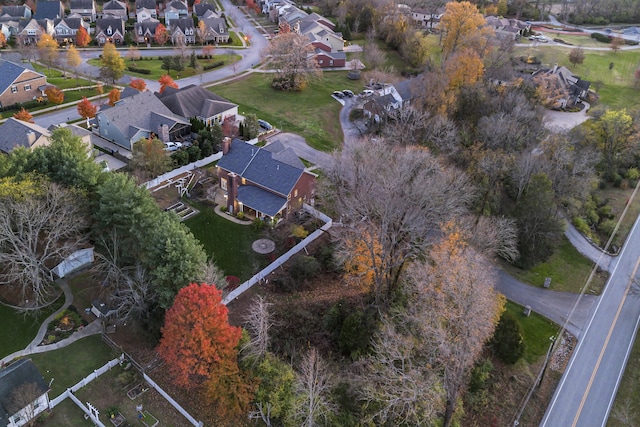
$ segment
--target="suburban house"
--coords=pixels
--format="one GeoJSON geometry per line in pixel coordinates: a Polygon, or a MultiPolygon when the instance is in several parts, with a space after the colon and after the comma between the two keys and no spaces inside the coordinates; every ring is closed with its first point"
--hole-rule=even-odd
{"type": "Polygon", "coordinates": [[[115,106],[99,111],[96,116],[95,121],[97,123],[100,136],[128,150],[132,149],[134,143],[143,138],[156,137],[164,142],[174,141],[190,133],[191,127],[188,120],[174,114],[150,91],[145,91],[118,101],[115,106]]]}
{"type": "Polygon", "coordinates": [[[158,13],[156,4],[155,0],[136,0],[135,4],[136,10],[136,22],[142,22],[147,19],[151,18],[154,19],[158,19],[158,13]]]}
{"type": "Polygon", "coordinates": [[[562,92],[562,97],[556,103],[555,108],[570,108],[579,103],[588,96],[590,85],[589,81],[583,80],[579,77],[574,75],[570,70],[563,66],[559,67],[556,63],[553,68],[546,70],[540,70],[534,73],[532,76],[543,75],[551,79],[562,92]]]}
{"type": "Polygon", "coordinates": [[[203,39],[206,43],[212,42],[217,44],[220,43],[226,43],[230,40],[225,18],[218,17],[215,13],[209,10],[204,15],[202,19],[205,25],[205,33],[203,39]]]}
{"type": "Polygon", "coordinates": [[[379,90],[374,93],[363,105],[363,112],[365,116],[370,118],[376,123],[386,118],[391,111],[398,110],[409,105],[413,97],[412,90],[413,80],[405,80],[394,84],[386,84],[379,90]]]}
{"type": "Polygon", "coordinates": [[[488,26],[493,29],[497,37],[512,40],[516,40],[531,29],[531,25],[519,20],[515,19],[500,18],[495,16],[487,16],[485,19],[488,26]]]}
{"type": "Polygon", "coordinates": [[[411,10],[410,16],[413,23],[418,26],[425,28],[432,29],[439,23],[445,9],[438,9],[434,12],[428,9],[421,8],[417,8],[411,10]]]}
{"type": "Polygon", "coordinates": [[[49,405],[48,393],[50,389],[47,383],[31,359],[21,359],[0,370],[0,426],[18,427],[27,423],[44,411],[48,409],[49,405]]]}
{"type": "Polygon", "coordinates": [[[32,11],[30,7],[26,5],[19,6],[5,5],[1,7],[0,16],[3,17],[9,17],[15,19],[30,19],[32,16],[32,11]]]}
{"type": "Polygon", "coordinates": [[[94,22],[97,16],[96,9],[96,5],[94,0],[70,0],[70,13],[73,14],[78,13],[85,20],[90,22],[94,22]]]}
{"type": "Polygon", "coordinates": [[[6,120],[4,124],[0,125],[0,152],[7,154],[17,147],[24,147],[30,149],[40,146],[44,146],[49,144],[49,138],[51,134],[48,130],[38,125],[22,121],[12,117],[6,120]]]}
{"type": "Polygon", "coordinates": [[[173,44],[186,44],[184,45],[193,44],[196,42],[196,31],[193,19],[191,18],[179,18],[175,19],[172,19],[169,29],[170,39],[173,44]]]}
{"type": "Polygon", "coordinates": [[[117,17],[105,17],[96,20],[95,39],[99,45],[103,45],[108,42],[116,44],[122,44],[124,40],[125,28],[125,21],[117,17]]]}
{"type": "Polygon", "coordinates": [[[285,218],[300,209],[303,203],[314,204],[316,175],[305,170],[304,165],[291,148],[287,148],[279,141],[275,141],[264,147],[257,147],[239,139],[226,138],[223,143],[223,155],[216,165],[221,189],[226,192],[227,211],[235,215],[240,212],[263,219],[285,218]]]}
{"type": "Polygon", "coordinates": [[[188,18],[189,16],[188,7],[187,3],[179,0],[172,0],[167,2],[164,10],[165,24],[168,28],[171,24],[171,21],[181,18],[188,18]]]}
{"type": "Polygon", "coordinates": [[[142,22],[138,22],[134,24],[134,30],[135,36],[134,38],[137,43],[151,43],[154,39],[156,32],[157,27],[161,23],[157,20],[153,19],[150,19],[142,22]]]}
{"type": "Polygon", "coordinates": [[[48,19],[52,20],[61,18],[65,18],[64,9],[62,2],[58,0],[54,0],[44,1],[41,0],[36,2],[36,10],[33,16],[36,20],[48,19]]]}
{"type": "Polygon", "coordinates": [[[47,84],[46,76],[22,65],[17,64],[9,61],[0,60],[0,106],[8,106],[33,100],[36,97],[44,96],[44,90],[47,84]]]}
{"type": "Polygon", "coordinates": [[[193,5],[193,11],[196,16],[198,19],[202,19],[205,15],[208,12],[212,12],[215,16],[216,17],[220,17],[220,15],[216,12],[217,8],[215,4],[211,3],[199,3],[193,5]]]}
{"type": "Polygon", "coordinates": [[[89,33],[89,25],[81,16],[74,17],[70,17],[54,20],[54,37],[58,43],[75,43],[77,31],[83,26],[89,33]]]}
{"type": "Polygon", "coordinates": [[[118,0],[110,0],[104,4],[102,10],[103,18],[106,18],[108,14],[111,17],[118,17],[123,20],[128,20],[128,9],[126,3],[118,0]]]}
{"type": "Polygon", "coordinates": [[[230,117],[235,118],[238,113],[238,105],[231,102],[198,85],[190,85],[183,88],[178,89],[167,87],[162,94],[157,93],[156,95],[164,105],[170,109],[173,113],[186,118],[196,118],[209,126],[216,123],[222,124],[226,118],[230,117]]]}
{"type": "Polygon", "coordinates": [[[18,29],[16,36],[16,41],[21,44],[26,45],[34,44],[38,42],[40,38],[46,31],[35,18],[25,22],[23,20],[21,25],[18,29]]]}

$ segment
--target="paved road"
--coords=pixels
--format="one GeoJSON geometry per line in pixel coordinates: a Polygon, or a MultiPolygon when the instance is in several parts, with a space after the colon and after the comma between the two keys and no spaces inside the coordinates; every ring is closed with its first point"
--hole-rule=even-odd
{"type": "Polygon", "coordinates": [[[640,237],[639,216],[616,263],[604,292],[598,301],[573,355],[542,421],[541,427],[592,427],[605,425],[622,375],[630,352],[640,319],[640,306],[636,292],[629,292],[633,282],[636,278],[640,264],[640,237]]]}
{"type": "Polygon", "coordinates": [[[305,139],[301,135],[290,133],[282,132],[266,138],[270,143],[279,140],[286,147],[292,148],[298,157],[302,158],[322,168],[328,166],[331,158],[330,154],[315,149],[308,145],[305,139]]]}

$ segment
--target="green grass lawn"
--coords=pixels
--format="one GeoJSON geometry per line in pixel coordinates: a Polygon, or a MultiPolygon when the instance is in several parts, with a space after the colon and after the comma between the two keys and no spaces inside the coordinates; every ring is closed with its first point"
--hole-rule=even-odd
{"type": "Polygon", "coordinates": [[[251,226],[236,224],[216,214],[211,206],[191,203],[199,209],[200,213],[184,222],[194,235],[203,245],[209,257],[213,257],[216,264],[228,275],[237,276],[242,281],[247,280],[268,263],[267,258],[254,252],[251,247],[252,242],[261,237],[261,232],[251,226]]]}
{"type": "Polygon", "coordinates": [[[50,397],[57,397],[67,388],[72,386],[96,369],[117,356],[102,340],[100,335],[94,335],[80,340],[66,347],[52,351],[29,356],[39,369],[47,383],[53,378],[54,380],[51,386],[50,397]]]}
{"type": "Polygon", "coordinates": [[[555,64],[567,67],[575,74],[592,83],[592,87],[600,96],[600,103],[614,109],[627,108],[638,104],[638,98],[640,94],[640,88],[634,88],[634,74],[640,63],[640,49],[614,52],[610,50],[602,51],[585,51],[585,60],[583,64],[575,66],[571,65],[567,57],[573,47],[564,47],[540,45],[536,46],[532,45],[528,47],[519,47],[514,50],[514,55],[527,55],[534,56],[541,60],[543,65],[551,67],[555,64]],[[613,68],[609,69],[610,63],[614,63],[613,68]]]}
{"type": "Polygon", "coordinates": [[[510,301],[506,303],[506,310],[512,312],[521,323],[523,331],[524,339],[526,343],[526,350],[524,358],[528,363],[535,363],[539,358],[547,353],[550,343],[550,337],[557,335],[560,327],[548,319],[536,313],[532,312],[528,317],[523,314],[524,307],[510,301]]]}
{"type": "MultiPolygon", "coordinates": [[[[607,189],[598,189],[596,192],[602,200],[607,200],[612,209],[612,212],[615,216],[615,220],[619,219],[633,192],[633,188],[624,189],[607,186],[607,189]]],[[[632,202],[630,207],[621,223],[618,231],[611,244],[621,247],[636,220],[640,214],[640,193],[632,202]]],[[[601,246],[605,245],[608,236],[603,236],[601,246]]]]}
{"type": "MultiPolygon", "coordinates": [[[[550,289],[558,291],[578,293],[581,289],[589,275],[594,264],[578,252],[564,236],[559,247],[551,257],[545,262],[537,265],[528,270],[523,270],[507,263],[502,263],[503,269],[522,282],[542,288],[546,277],[551,277],[552,281],[550,289]]],[[[600,273],[595,276],[588,289],[587,292],[591,294],[600,294],[605,284],[607,275],[604,273],[600,273]]]]}
{"type": "Polygon", "coordinates": [[[607,423],[607,427],[617,427],[636,426],[640,425],[640,407],[637,402],[640,402],[640,340],[636,339],[632,351],[629,356],[627,366],[625,370],[607,423]]]}
{"type": "MultiPolygon", "coordinates": [[[[161,69],[162,61],[154,57],[148,60],[149,56],[134,62],[125,58],[125,74],[151,80],[157,80],[163,75],[167,73],[165,69],[161,69]],[[128,66],[150,70],[152,74],[143,74],[127,70],[128,66]]],[[[215,55],[211,60],[199,59],[198,63],[203,67],[219,61],[225,62],[221,67],[234,63],[241,59],[241,55],[225,54],[223,55],[215,55]]],[[[190,77],[201,73],[210,71],[212,70],[195,70],[188,66],[189,60],[185,65],[185,69],[179,72],[175,70],[171,70],[169,74],[173,79],[190,77]]],[[[89,59],[88,63],[95,66],[100,67],[100,58],[89,59]]]]}
{"type": "Polygon", "coordinates": [[[307,88],[302,91],[296,92],[277,91],[271,87],[272,75],[255,73],[235,81],[211,87],[210,90],[238,104],[240,113],[255,113],[258,117],[266,120],[276,127],[282,129],[286,132],[293,132],[302,135],[312,147],[325,151],[331,151],[341,145],[343,139],[343,135],[339,120],[339,112],[341,108],[341,104],[331,97],[331,93],[336,90],[349,89],[357,93],[363,89],[363,81],[348,80],[346,71],[324,72],[321,79],[311,82],[307,88]]]}
{"type": "Polygon", "coordinates": [[[0,303],[0,359],[14,352],[25,348],[36,335],[39,328],[43,320],[56,310],[61,307],[64,302],[64,297],[61,297],[51,306],[44,310],[37,316],[29,315],[25,316],[19,313],[14,309],[0,303]]]}

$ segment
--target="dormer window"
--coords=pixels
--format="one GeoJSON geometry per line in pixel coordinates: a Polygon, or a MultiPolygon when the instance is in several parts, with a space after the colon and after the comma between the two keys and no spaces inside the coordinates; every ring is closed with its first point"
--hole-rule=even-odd
{"type": "Polygon", "coordinates": [[[139,35],[142,35],[143,33],[142,27],[139,27],[139,32],[138,30],[139,35]]]}
{"type": "Polygon", "coordinates": [[[107,33],[108,35],[112,35],[112,31],[113,32],[111,27],[110,25],[107,29],[107,33]]]}

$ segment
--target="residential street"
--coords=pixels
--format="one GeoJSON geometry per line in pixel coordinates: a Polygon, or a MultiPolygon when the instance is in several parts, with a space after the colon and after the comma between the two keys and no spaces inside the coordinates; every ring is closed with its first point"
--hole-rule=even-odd
{"type": "Polygon", "coordinates": [[[634,285],[640,263],[640,229],[637,220],[617,261],[605,290],[599,299],[575,350],[541,424],[542,427],[572,426],[583,426],[588,427],[605,425],[632,346],[640,317],[640,306],[637,292],[629,292],[634,285]]]}

